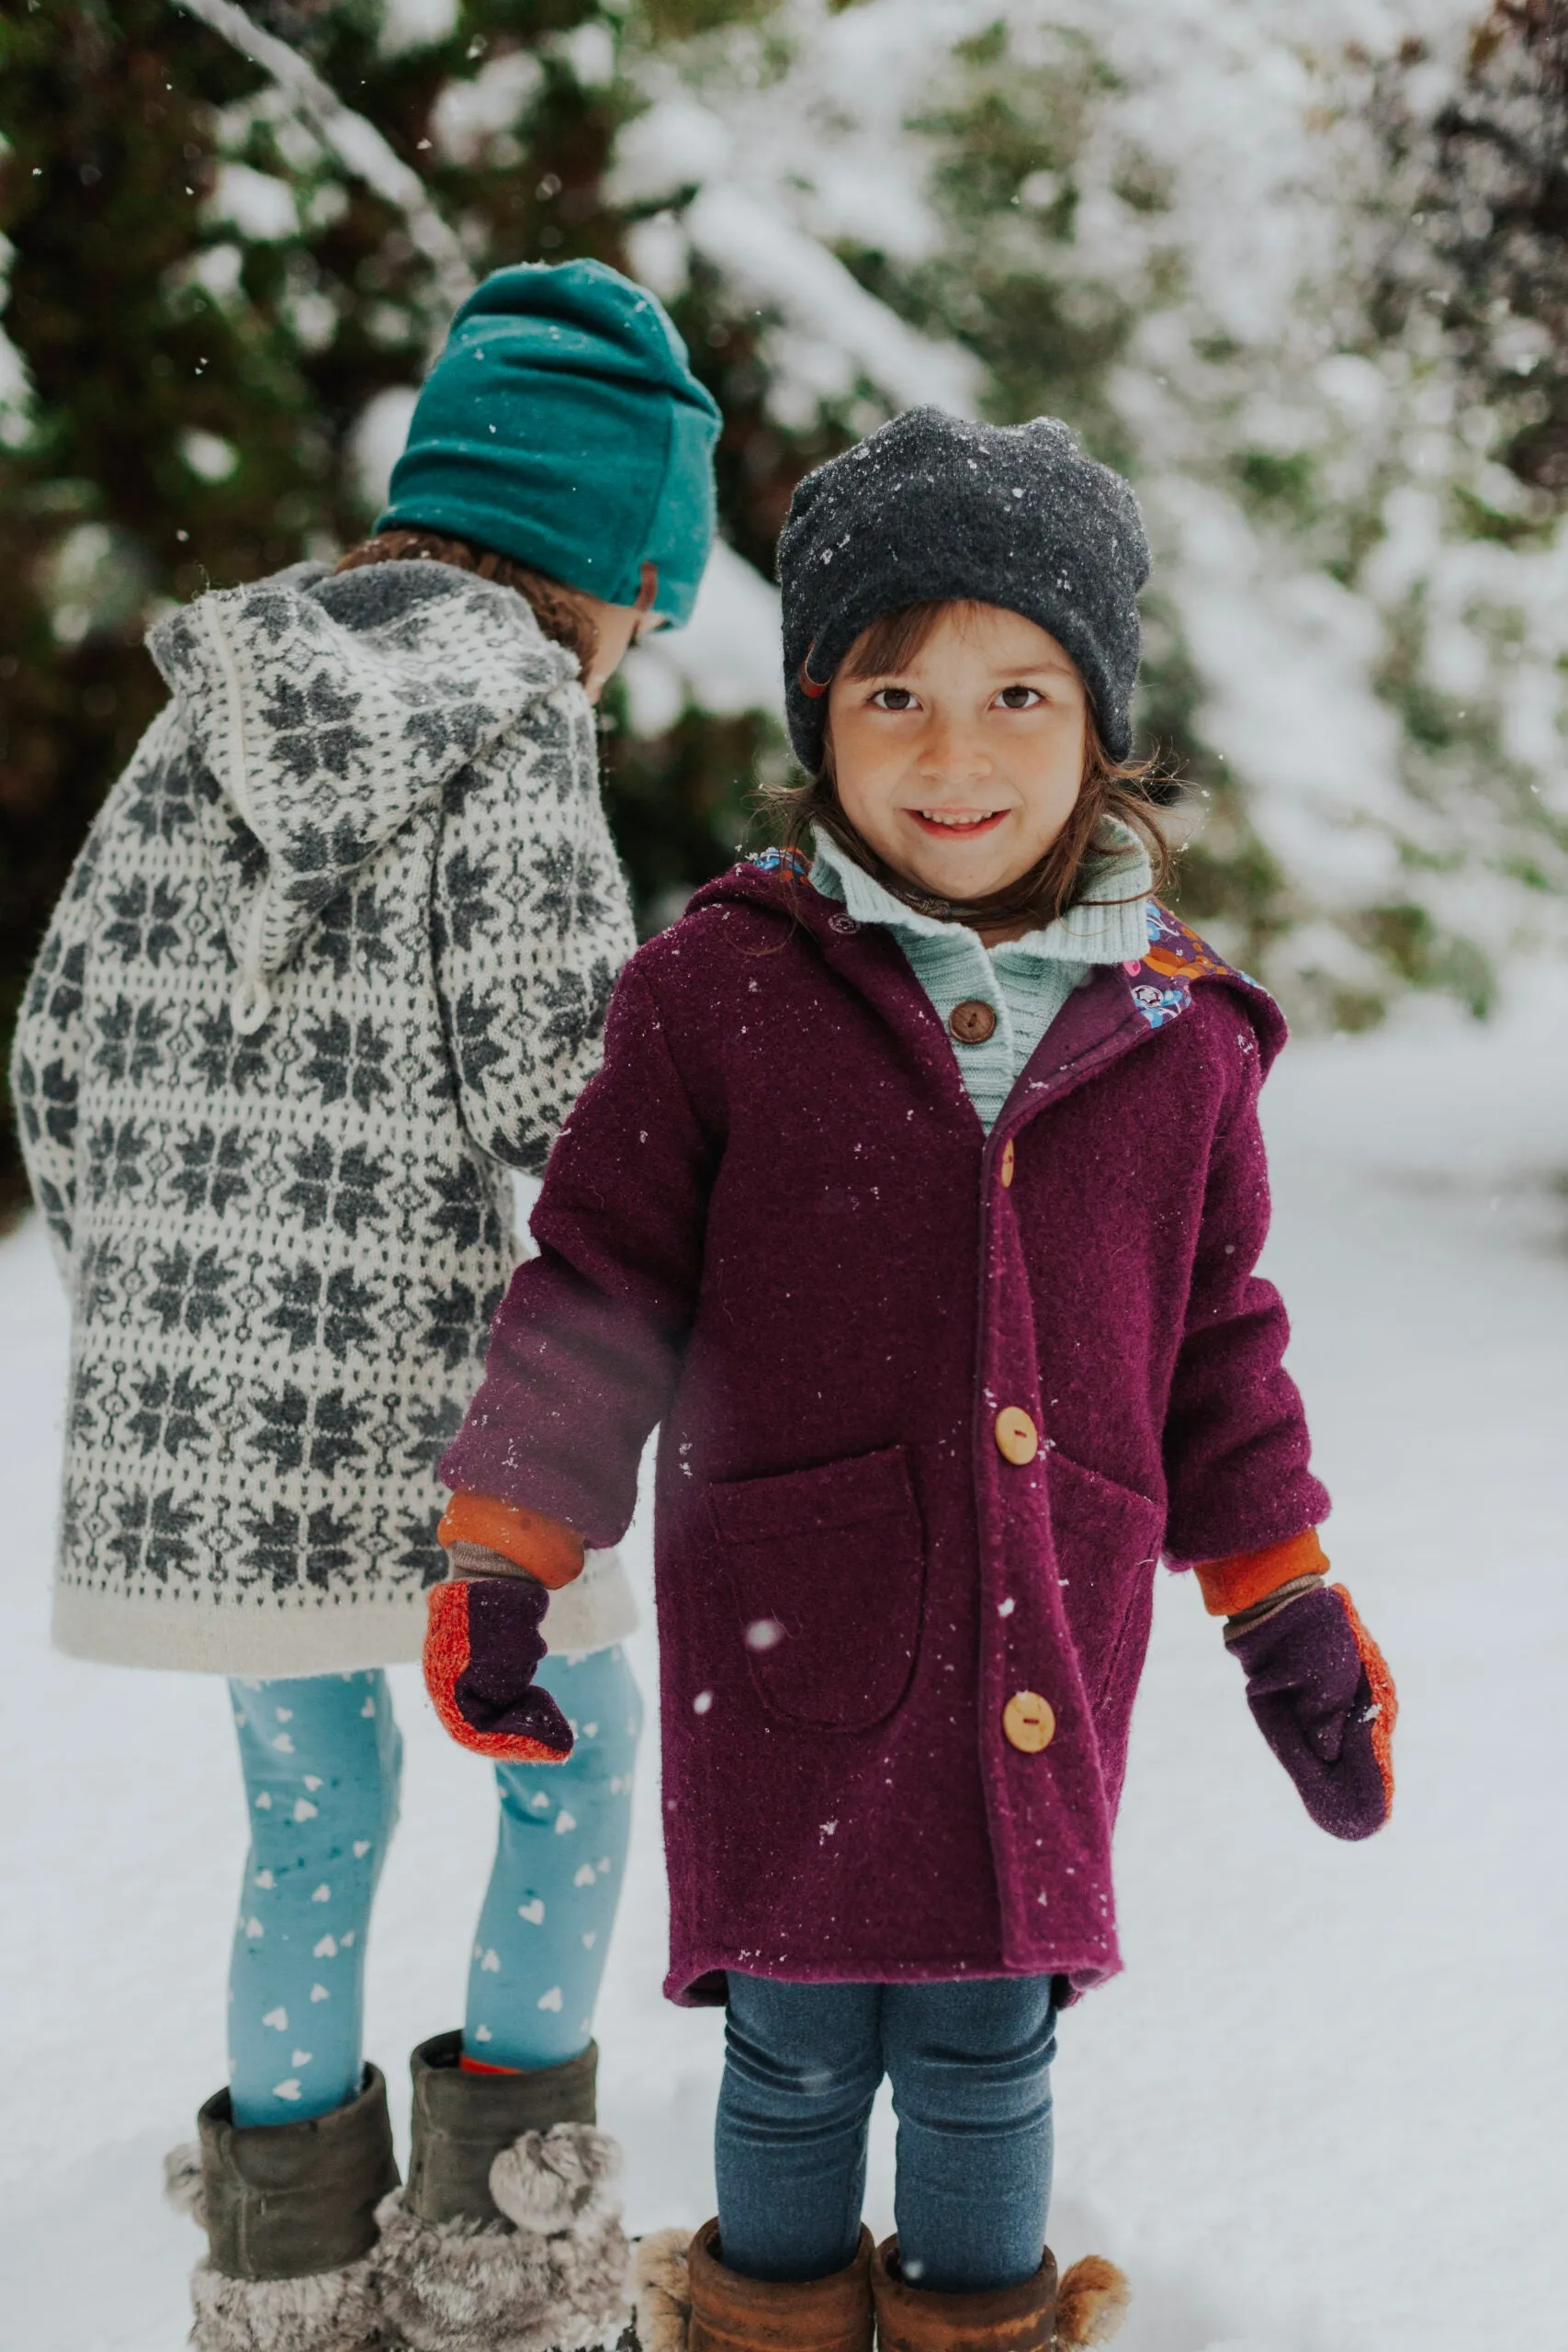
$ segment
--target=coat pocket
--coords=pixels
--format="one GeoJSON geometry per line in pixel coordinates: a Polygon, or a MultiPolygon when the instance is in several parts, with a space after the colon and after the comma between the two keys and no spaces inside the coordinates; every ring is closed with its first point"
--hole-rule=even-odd
{"type": "Polygon", "coordinates": [[[752,1683],[771,1712],[791,1722],[840,1732],[864,1729],[893,1713],[908,1687],[919,1645],[925,1568],[923,1532],[905,1447],[897,1447],[807,1470],[715,1486],[708,1494],[709,1510],[731,1583],[752,1683]]]}
{"type": "Polygon", "coordinates": [[[1092,1705],[1099,1708],[1131,1670],[1135,1679],[1147,1637],[1154,1572],[1164,1525],[1164,1510],[1156,1502],[1053,1450],[1049,1457],[1049,1506],[1064,1611],[1074,1639],[1084,1686],[1092,1705]]]}

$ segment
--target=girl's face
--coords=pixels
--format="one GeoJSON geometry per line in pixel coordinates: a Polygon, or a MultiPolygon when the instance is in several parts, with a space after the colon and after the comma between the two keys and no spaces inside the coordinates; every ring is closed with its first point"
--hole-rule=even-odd
{"type": "Polygon", "coordinates": [[[1053,637],[1022,616],[990,605],[949,605],[908,666],[886,675],[853,676],[853,647],[829,689],[828,728],[837,793],[844,814],[864,841],[905,880],[940,899],[974,900],[1007,890],[1031,870],[1055,842],[1077,799],[1084,774],[1087,707],[1084,685],[1071,659],[1053,637]]]}

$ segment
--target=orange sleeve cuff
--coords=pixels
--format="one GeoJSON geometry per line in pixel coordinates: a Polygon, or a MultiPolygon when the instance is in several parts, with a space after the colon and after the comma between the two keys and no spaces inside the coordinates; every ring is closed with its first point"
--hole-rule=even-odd
{"type": "Polygon", "coordinates": [[[1208,1612],[1216,1616],[1233,1615],[1258,1604],[1293,1578],[1327,1572],[1329,1563],[1322,1549],[1316,1529],[1309,1529],[1283,1542],[1213,1561],[1195,1563],[1194,1570],[1208,1612]]]}
{"type": "Polygon", "coordinates": [[[452,1496],[437,1529],[438,1539],[445,1547],[463,1541],[483,1545],[502,1555],[549,1589],[556,1590],[574,1581],[584,1566],[584,1546],[581,1538],[562,1522],[497,1498],[460,1492],[452,1496]]]}

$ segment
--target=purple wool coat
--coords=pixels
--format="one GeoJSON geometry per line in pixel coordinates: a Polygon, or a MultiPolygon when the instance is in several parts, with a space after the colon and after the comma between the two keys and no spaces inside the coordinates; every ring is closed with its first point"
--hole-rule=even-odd
{"type": "Polygon", "coordinates": [[[1269,1215],[1257,1094],[1285,1028],[1270,999],[1157,909],[1145,963],[1100,970],[1062,1011],[986,1136],[937,1015],[890,934],[860,925],[772,857],[721,876],[627,966],[610,1011],[604,1062],[558,1137],[531,1224],[540,1254],[517,1269],[493,1327],[484,1383],[442,1465],[447,1483],[554,1515],[602,1547],[625,1534],[647,1434],[660,1422],[655,1532],[672,1998],[722,1999],[726,1969],[816,1982],[1056,1973],[1081,1989],[1119,1968],[1110,1849],[1158,1557],[1210,1558],[1284,1540],[1324,1518],[1299,1396],[1280,1363],[1288,1329],[1278,1294],[1253,1272],[1269,1215]],[[1021,1690],[1047,1700],[1056,1730],[1036,1753],[1010,1744],[1003,1709],[1021,1690]],[[1030,1462],[1005,1459],[996,1424],[1004,1408],[1026,1412],[1043,1441],[1030,1462]]]}

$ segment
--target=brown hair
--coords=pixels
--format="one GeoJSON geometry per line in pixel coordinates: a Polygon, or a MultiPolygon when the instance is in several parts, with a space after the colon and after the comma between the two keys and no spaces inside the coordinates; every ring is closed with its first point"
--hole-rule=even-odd
{"type": "MultiPolygon", "coordinates": [[[[897,896],[928,911],[984,925],[1028,919],[1043,926],[1080,900],[1099,862],[1115,854],[1107,825],[1116,820],[1134,832],[1148,854],[1156,890],[1167,886],[1175,861],[1156,817],[1153,791],[1168,780],[1156,758],[1134,763],[1111,761],[1100,740],[1092,705],[1087,706],[1084,773],[1077,799],[1060,834],[1036,865],[1006,890],[975,902],[935,902],[889,868],[851,824],[839,799],[829,739],[820,773],[802,782],[761,785],[754,797],[784,848],[800,848],[818,825],[863,868],[897,896]]],[[[908,605],[880,616],[855,641],[841,665],[844,675],[861,678],[894,674],[912,662],[954,602],[946,600],[908,605]]]]}
{"type": "Polygon", "coordinates": [[[587,678],[597,651],[597,629],[582,600],[566,586],[507,556],[458,537],[412,527],[381,532],[344,553],[334,569],[339,572],[387,560],[432,560],[445,563],[514,590],[531,605],[542,633],[575,654],[582,675],[587,678]]]}

